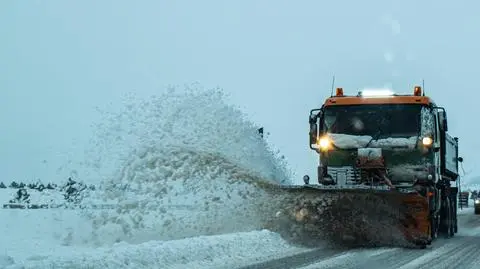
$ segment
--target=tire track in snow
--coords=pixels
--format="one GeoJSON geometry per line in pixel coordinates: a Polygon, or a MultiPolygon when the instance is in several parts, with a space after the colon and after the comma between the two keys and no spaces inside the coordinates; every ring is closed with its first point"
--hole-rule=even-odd
{"type": "Polygon", "coordinates": [[[429,269],[433,268],[437,269],[456,268],[475,268],[479,265],[475,260],[477,259],[478,251],[480,244],[478,237],[461,237],[462,240],[452,247],[451,244],[446,244],[443,248],[436,251],[434,250],[425,255],[419,257],[399,268],[400,269],[429,269]]]}
{"type": "Polygon", "coordinates": [[[288,268],[295,268],[311,264],[317,261],[334,257],[346,253],[347,249],[331,249],[319,248],[310,251],[298,254],[280,258],[258,263],[238,268],[239,269],[251,269],[288,268]]]}
{"type": "MultiPolygon", "coordinates": [[[[461,237],[460,237],[434,242],[431,247],[424,250],[412,249],[414,250],[406,249],[393,249],[376,257],[370,257],[367,259],[359,259],[359,262],[353,267],[346,267],[349,268],[392,268],[390,269],[404,268],[401,266],[407,266],[413,262],[424,259],[431,256],[435,258],[435,264],[439,263],[437,257],[439,256],[448,258],[453,256],[449,254],[457,253],[467,246],[469,246],[469,238],[461,237]]],[[[428,267],[432,268],[432,264],[428,259],[428,267]]],[[[412,268],[418,268],[417,266],[412,268]]]]}

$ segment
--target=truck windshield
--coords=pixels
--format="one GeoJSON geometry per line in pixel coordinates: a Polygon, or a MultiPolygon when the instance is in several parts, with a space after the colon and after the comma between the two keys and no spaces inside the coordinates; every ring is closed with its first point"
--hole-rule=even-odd
{"type": "Polygon", "coordinates": [[[383,105],[356,105],[334,106],[326,107],[324,115],[324,130],[331,133],[354,135],[368,135],[376,138],[397,137],[409,137],[418,135],[421,127],[421,105],[411,104],[387,104],[383,105]]]}

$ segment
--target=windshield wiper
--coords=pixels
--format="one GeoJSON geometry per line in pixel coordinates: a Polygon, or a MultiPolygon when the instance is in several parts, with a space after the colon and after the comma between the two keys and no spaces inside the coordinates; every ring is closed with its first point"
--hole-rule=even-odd
{"type": "Polygon", "coordinates": [[[379,129],[375,135],[373,136],[372,137],[369,141],[364,147],[365,148],[367,148],[373,140],[378,140],[378,139],[380,136],[382,132],[380,127],[379,129]]]}
{"type": "MultiPolygon", "coordinates": [[[[384,127],[386,122],[385,118],[381,118],[381,123],[380,121],[379,127],[377,133],[373,136],[372,137],[368,143],[364,146],[365,148],[369,146],[372,141],[377,141],[384,132],[382,127],[384,127]]],[[[391,130],[388,134],[389,135],[391,134],[391,130]]],[[[390,117],[387,118],[390,119],[390,117]]]]}

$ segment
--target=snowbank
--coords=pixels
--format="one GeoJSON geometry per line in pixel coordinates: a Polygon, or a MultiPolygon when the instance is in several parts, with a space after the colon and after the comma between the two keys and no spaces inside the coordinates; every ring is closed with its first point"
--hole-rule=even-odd
{"type": "Polygon", "coordinates": [[[110,268],[114,269],[131,268],[141,269],[146,268],[229,268],[233,268],[288,255],[298,254],[308,249],[295,248],[287,244],[276,234],[265,230],[242,233],[209,236],[202,236],[180,240],[164,241],[150,241],[136,245],[124,243],[119,243],[107,248],[101,247],[93,249],[83,248],[70,248],[57,246],[40,254],[23,259],[19,256],[12,257],[7,250],[6,255],[0,256],[0,265],[4,265],[6,269],[53,268],[88,268],[93,269],[98,268],[105,269],[110,268]]]}

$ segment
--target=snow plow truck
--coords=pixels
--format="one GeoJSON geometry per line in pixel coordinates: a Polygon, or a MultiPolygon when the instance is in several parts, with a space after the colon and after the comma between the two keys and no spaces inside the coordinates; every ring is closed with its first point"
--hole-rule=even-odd
{"type": "Polygon", "coordinates": [[[373,242],[381,242],[383,238],[390,237],[393,245],[397,245],[400,240],[409,246],[424,248],[439,236],[453,237],[458,230],[457,219],[457,199],[459,183],[459,162],[463,161],[458,152],[458,138],[448,135],[448,124],[446,111],[422,92],[422,87],[414,86],[412,94],[397,94],[389,90],[363,90],[352,96],[344,95],[343,88],[337,88],[335,94],[326,99],[321,108],[311,110],[309,118],[310,129],[309,134],[310,148],[318,154],[319,162],[316,182],[311,182],[308,175],[304,176],[305,185],[289,189],[304,197],[297,200],[293,210],[295,222],[302,223],[302,229],[310,232],[308,237],[313,238],[319,226],[323,226],[322,232],[329,231],[332,237],[350,238],[373,242]]]}

